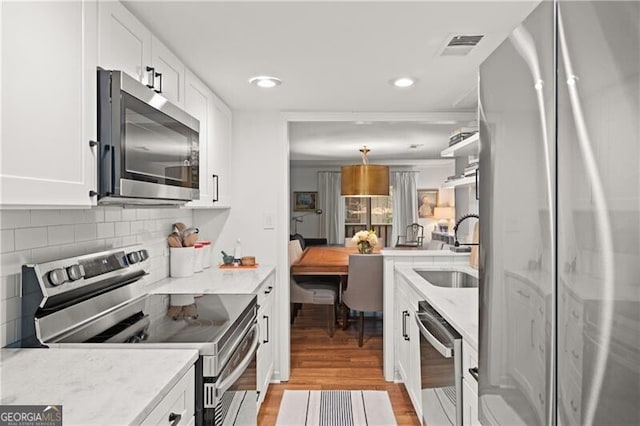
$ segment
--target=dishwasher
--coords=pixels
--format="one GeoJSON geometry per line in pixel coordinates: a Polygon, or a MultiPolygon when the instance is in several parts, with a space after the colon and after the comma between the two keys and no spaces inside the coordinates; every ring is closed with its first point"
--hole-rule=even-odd
{"type": "Polygon", "coordinates": [[[451,425],[460,426],[462,422],[462,339],[459,333],[426,301],[421,301],[415,316],[420,333],[420,362],[422,417],[423,424],[431,426],[447,426],[451,425]]]}

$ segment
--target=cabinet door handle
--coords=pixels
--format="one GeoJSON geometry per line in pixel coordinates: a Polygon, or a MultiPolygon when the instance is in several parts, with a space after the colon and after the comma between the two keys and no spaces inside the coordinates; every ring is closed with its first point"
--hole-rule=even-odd
{"type": "Polygon", "coordinates": [[[267,335],[266,340],[263,340],[263,343],[269,343],[270,338],[269,333],[269,316],[265,315],[263,315],[263,319],[267,320],[266,321],[266,327],[267,335]]]}
{"type": "Polygon", "coordinates": [[[153,84],[154,90],[155,92],[160,94],[161,92],[162,94],[162,73],[153,73],[155,74],[154,81],[154,86],[153,84]],[[159,89],[155,89],[155,77],[159,77],[159,89]]]}
{"type": "Polygon", "coordinates": [[[266,290],[265,289],[264,294],[270,294],[272,292],[273,288],[273,286],[268,286],[266,290]]]}
{"type": "Polygon", "coordinates": [[[473,367],[475,368],[469,368],[468,370],[471,375],[476,381],[477,383],[479,380],[479,374],[478,367],[473,367]]]}
{"type": "Polygon", "coordinates": [[[178,425],[181,419],[182,415],[171,412],[168,418],[169,422],[171,422],[171,426],[175,426],[178,425]]]}
{"type": "Polygon", "coordinates": [[[155,83],[155,75],[156,75],[154,67],[147,66],[145,71],[149,73],[148,78],[148,80],[146,86],[151,89],[154,89],[155,83]]]}
{"type": "Polygon", "coordinates": [[[475,199],[478,200],[479,200],[479,184],[478,186],[479,180],[479,169],[476,170],[475,179],[475,199]]]}
{"type": "Polygon", "coordinates": [[[216,202],[219,201],[219,177],[217,174],[213,174],[212,176],[214,184],[215,184],[215,193],[213,197],[212,202],[216,202]]]}
{"type": "Polygon", "coordinates": [[[409,312],[405,310],[405,311],[402,312],[403,316],[402,325],[403,332],[403,336],[406,341],[409,341],[410,339],[406,329],[406,318],[409,317],[409,312]]]}

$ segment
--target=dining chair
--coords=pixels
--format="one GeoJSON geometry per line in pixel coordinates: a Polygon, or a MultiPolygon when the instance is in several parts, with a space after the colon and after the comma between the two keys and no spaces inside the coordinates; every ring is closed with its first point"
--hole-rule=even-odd
{"type": "Polygon", "coordinates": [[[412,223],[406,227],[405,235],[398,235],[395,247],[422,247],[424,239],[424,227],[416,223],[412,223]]]}
{"type": "Polygon", "coordinates": [[[358,346],[363,347],[364,321],[364,312],[381,312],[383,309],[383,259],[381,254],[349,254],[349,261],[348,284],[342,295],[342,303],[348,308],[359,312],[359,323],[358,346]]]}
{"type": "MultiPolygon", "coordinates": [[[[328,327],[330,337],[334,336],[336,318],[335,314],[337,305],[339,286],[329,280],[325,281],[307,279],[303,282],[297,282],[292,275],[290,282],[291,324],[293,324],[298,311],[302,304],[310,304],[327,305],[328,327]]],[[[299,259],[303,252],[298,240],[289,241],[288,249],[289,267],[299,259]]]]}

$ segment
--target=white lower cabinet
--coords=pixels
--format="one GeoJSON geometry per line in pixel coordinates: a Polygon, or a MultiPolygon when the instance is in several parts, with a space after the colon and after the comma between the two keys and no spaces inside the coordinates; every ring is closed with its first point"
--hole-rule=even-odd
{"type": "Polygon", "coordinates": [[[470,368],[478,368],[478,360],[477,351],[475,350],[463,340],[462,353],[463,387],[462,392],[463,416],[462,421],[463,425],[480,425],[478,418],[478,384],[476,380],[469,371],[470,368]]]}
{"type": "Polygon", "coordinates": [[[275,277],[272,272],[265,280],[258,290],[258,321],[261,335],[259,348],[257,354],[257,380],[258,402],[258,410],[265,397],[274,369],[274,330],[276,330],[274,322],[275,277]]]}
{"type": "Polygon", "coordinates": [[[395,337],[396,368],[411,400],[417,416],[422,418],[421,384],[420,357],[419,349],[420,337],[415,317],[415,313],[418,308],[419,295],[413,290],[403,277],[396,275],[395,307],[394,312],[394,323],[396,324],[395,337]]]}
{"type": "Polygon", "coordinates": [[[97,5],[94,0],[67,2],[2,2],[0,15],[2,34],[1,62],[3,83],[1,92],[0,203],[1,207],[89,207],[96,204],[97,198],[90,195],[90,190],[96,190],[96,159],[89,142],[97,137],[96,118],[97,5]]]}
{"type": "Polygon", "coordinates": [[[191,425],[195,423],[195,370],[193,365],[145,419],[142,423],[144,425],[191,425]]]}

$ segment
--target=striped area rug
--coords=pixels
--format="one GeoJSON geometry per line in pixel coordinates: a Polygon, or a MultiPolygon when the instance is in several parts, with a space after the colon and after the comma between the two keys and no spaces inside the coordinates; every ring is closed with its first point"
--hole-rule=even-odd
{"type": "Polygon", "coordinates": [[[297,391],[285,390],[277,417],[276,426],[394,426],[396,423],[389,397],[386,391],[297,391]]]}

